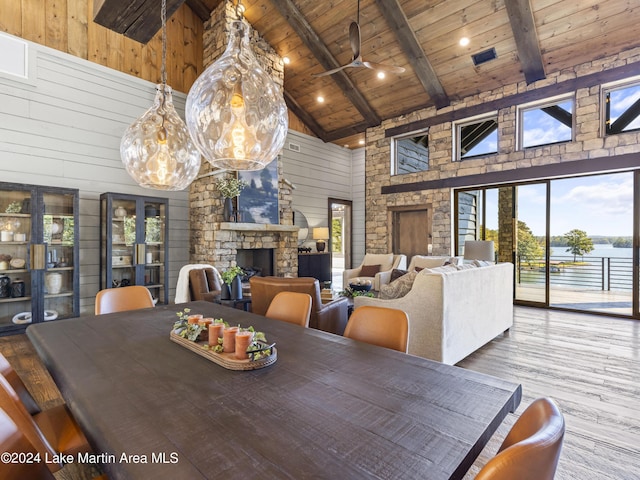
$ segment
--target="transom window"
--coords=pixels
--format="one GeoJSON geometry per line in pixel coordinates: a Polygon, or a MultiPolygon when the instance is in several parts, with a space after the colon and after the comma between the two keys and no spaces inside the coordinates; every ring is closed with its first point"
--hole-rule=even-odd
{"type": "Polygon", "coordinates": [[[615,134],[632,131],[640,129],[640,83],[634,83],[621,86],[606,88],[604,89],[605,113],[605,129],[607,135],[615,134]]]}
{"type": "Polygon", "coordinates": [[[429,170],[428,132],[429,131],[423,131],[405,136],[394,138],[393,145],[392,168],[391,175],[398,175],[429,170]]]}
{"type": "Polygon", "coordinates": [[[454,124],[455,154],[455,160],[463,160],[475,157],[496,154],[498,146],[497,119],[497,114],[494,113],[489,116],[468,120],[454,124]]]}
{"type": "Polygon", "coordinates": [[[574,101],[573,97],[558,98],[534,105],[526,105],[518,107],[519,118],[518,141],[521,149],[569,141],[573,140],[573,117],[574,101]]]}

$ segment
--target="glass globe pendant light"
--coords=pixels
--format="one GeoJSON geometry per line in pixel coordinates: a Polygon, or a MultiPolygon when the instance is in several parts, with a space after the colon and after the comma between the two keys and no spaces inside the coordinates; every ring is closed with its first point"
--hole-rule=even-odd
{"type": "Polygon", "coordinates": [[[277,157],[284,144],[288,126],[288,113],[281,90],[269,75],[260,66],[250,47],[248,29],[242,21],[243,6],[239,0],[236,5],[237,20],[232,23],[228,44],[222,56],[206,69],[192,86],[187,98],[185,113],[187,127],[195,144],[207,161],[219,168],[234,170],[260,170],[277,157]]]}
{"type": "Polygon", "coordinates": [[[121,159],[129,175],[141,186],[146,188],[171,191],[183,190],[194,180],[200,169],[201,157],[200,153],[191,139],[185,124],[175,110],[172,100],[172,88],[166,84],[166,0],[162,0],[162,60],[161,83],[157,85],[154,102],[150,109],[128,127],[123,136],[120,147],[121,159]]]}

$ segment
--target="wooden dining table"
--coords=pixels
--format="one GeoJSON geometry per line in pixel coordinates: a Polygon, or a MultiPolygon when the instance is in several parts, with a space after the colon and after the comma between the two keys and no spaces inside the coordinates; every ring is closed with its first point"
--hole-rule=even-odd
{"type": "Polygon", "coordinates": [[[461,479],[507,414],[515,411],[521,401],[521,386],[512,382],[276,320],[209,302],[193,302],[105,315],[83,317],[31,325],[26,332],[93,447],[95,456],[78,460],[100,462],[111,479],[138,479],[163,478],[195,480],[203,478],[252,479],[461,479]],[[228,370],[170,340],[173,324],[184,307],[208,317],[221,318],[233,325],[252,326],[277,345],[277,362],[261,369],[244,371],[228,370]]]}

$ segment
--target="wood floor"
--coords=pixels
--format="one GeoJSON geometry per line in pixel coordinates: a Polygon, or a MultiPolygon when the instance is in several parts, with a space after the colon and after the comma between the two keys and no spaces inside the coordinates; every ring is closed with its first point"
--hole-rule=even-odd
{"type": "MultiPolygon", "coordinates": [[[[565,416],[567,427],[564,445],[557,474],[556,480],[583,479],[603,479],[628,480],[640,478],[640,322],[592,315],[516,307],[514,326],[507,335],[499,337],[458,364],[462,367],[521,383],[523,387],[523,401],[516,414],[507,417],[465,478],[472,479],[483,464],[492,456],[518,415],[537,397],[548,396],[555,400],[565,416]]],[[[25,335],[0,338],[0,349],[29,386],[40,405],[46,408],[63,402],[59,393],[25,335]]],[[[89,480],[97,471],[69,464],[55,476],[59,480],[89,480]]]]}

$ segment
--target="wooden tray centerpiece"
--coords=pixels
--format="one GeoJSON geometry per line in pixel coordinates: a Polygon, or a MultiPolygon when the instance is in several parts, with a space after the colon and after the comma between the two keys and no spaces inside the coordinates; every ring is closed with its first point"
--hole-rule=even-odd
{"type": "MultiPolygon", "coordinates": [[[[268,344],[263,333],[254,331],[252,326],[245,329],[254,333],[253,339],[247,349],[247,359],[238,359],[235,352],[228,353],[223,351],[222,338],[219,337],[217,345],[210,345],[208,338],[208,331],[209,323],[204,322],[201,315],[195,316],[189,314],[190,309],[185,309],[184,312],[177,312],[179,319],[175,324],[170,334],[170,340],[219,365],[227,369],[244,371],[260,369],[275,363],[277,359],[277,351],[274,344],[268,344]]],[[[213,321],[223,323],[228,327],[227,323],[221,319],[213,321]]]]}

